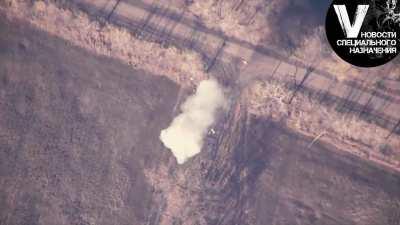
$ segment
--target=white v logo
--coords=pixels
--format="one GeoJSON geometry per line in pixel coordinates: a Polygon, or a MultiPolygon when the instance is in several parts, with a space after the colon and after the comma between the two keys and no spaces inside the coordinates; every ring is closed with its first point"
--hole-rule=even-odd
{"type": "Polygon", "coordinates": [[[346,6],[344,5],[334,5],[334,8],[339,20],[341,26],[343,31],[347,38],[357,38],[364,20],[366,15],[369,8],[369,5],[358,5],[357,8],[355,15],[355,20],[353,24],[354,25],[351,25],[346,6]]]}

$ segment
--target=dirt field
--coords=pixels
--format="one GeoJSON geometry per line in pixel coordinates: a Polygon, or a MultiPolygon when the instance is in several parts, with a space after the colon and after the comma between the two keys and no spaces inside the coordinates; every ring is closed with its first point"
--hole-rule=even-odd
{"type": "Polygon", "coordinates": [[[176,84],[162,76],[150,74],[144,71],[133,69],[113,59],[94,55],[69,43],[35,29],[19,21],[10,22],[2,20],[0,26],[0,44],[2,50],[0,54],[0,178],[0,224],[143,224],[152,198],[152,188],[144,177],[143,168],[152,166],[165,157],[158,139],[159,131],[169,123],[179,88],[176,84]]]}
{"type": "Polygon", "coordinates": [[[330,145],[320,144],[310,147],[311,139],[293,132],[280,124],[249,114],[243,109],[231,115],[231,126],[223,136],[220,147],[214,157],[212,150],[209,154],[209,160],[203,175],[204,190],[201,194],[206,201],[200,201],[200,205],[204,207],[204,217],[209,219],[209,224],[343,224],[372,224],[398,224],[400,220],[400,176],[394,172],[384,169],[346,153],[330,145]]]}
{"type": "MultiPolygon", "coordinates": [[[[238,10],[225,4],[218,3],[209,5],[211,11],[207,13],[196,11],[203,3],[187,4],[181,1],[167,0],[168,6],[148,1],[104,1],[76,0],[72,1],[29,2],[21,1],[12,1],[8,9],[10,17],[28,18],[33,25],[73,43],[94,53],[109,56],[120,60],[133,67],[164,75],[186,87],[192,87],[201,80],[211,75],[218,78],[225,86],[235,89],[253,85],[255,80],[265,84],[262,91],[250,95],[254,113],[262,115],[280,114],[279,120],[285,120],[288,126],[310,136],[316,137],[326,132],[321,138],[333,144],[341,144],[340,148],[344,148],[356,155],[395,168],[400,165],[400,124],[399,111],[400,103],[397,74],[397,61],[376,69],[366,70],[346,66],[328,51],[322,37],[321,18],[316,15],[315,22],[309,21],[314,30],[304,34],[299,30],[287,33],[280,29],[288,40],[278,44],[266,30],[279,25],[272,22],[263,22],[259,15],[262,11],[258,11],[254,19],[258,21],[246,26],[239,21],[217,16],[219,10],[233,15],[246,13],[246,10],[254,10],[250,5],[258,0],[242,4],[238,10]],[[302,41],[296,44],[290,41],[297,33],[301,33],[302,41]],[[271,102],[277,102],[272,111],[264,110],[271,102]],[[207,21],[218,20],[217,27],[210,25],[207,21]],[[264,39],[260,37],[247,39],[257,34],[258,30],[258,36],[266,35],[264,39]],[[250,34],[241,38],[240,32],[247,32],[250,34]],[[286,47],[295,48],[288,54],[286,47]],[[239,29],[239,34],[228,29],[239,29]],[[281,89],[279,94],[273,89],[281,89]],[[369,130],[368,134],[359,130],[369,130]],[[272,101],[264,97],[270,96],[272,101]],[[277,95],[271,96],[271,91],[277,95]],[[264,28],[256,29],[259,25],[264,28]]],[[[302,4],[279,4],[273,1],[262,9],[270,14],[279,14],[281,10],[288,10],[292,12],[291,16],[301,18],[306,13],[312,13],[314,9],[306,1],[302,4]],[[300,13],[294,13],[296,7],[300,13]]]]}
{"type": "MultiPolygon", "coordinates": [[[[327,64],[313,64],[301,57],[308,45],[320,45],[313,32],[306,34],[304,43],[293,43],[297,53],[291,57],[275,52],[284,45],[273,39],[264,39],[274,47],[258,43],[271,33],[267,30],[256,30],[265,25],[275,29],[273,24],[264,24],[262,13],[279,13],[283,10],[293,10],[288,1],[278,7],[277,0],[265,5],[258,1],[189,1],[162,1],[171,4],[165,7],[145,1],[122,0],[98,1],[83,0],[65,1],[22,1],[6,0],[0,4],[0,40],[0,225],[58,225],[63,224],[92,225],[266,225],[400,225],[400,140],[397,126],[399,102],[395,63],[365,75],[365,80],[356,79],[365,71],[342,67],[335,71],[327,64]],[[212,129],[216,132],[207,136],[202,152],[181,166],[159,140],[160,131],[166,128],[178,111],[179,105],[197,83],[210,76],[216,77],[230,91],[232,103],[228,113],[221,113],[212,129]],[[389,74],[386,79],[378,79],[378,72],[389,74]],[[348,71],[350,79],[342,79],[342,71],[348,71]],[[254,18],[244,17],[255,12],[254,18]],[[229,16],[228,9],[235,13],[229,16]]],[[[287,45],[295,34],[283,34],[287,45]]]]}

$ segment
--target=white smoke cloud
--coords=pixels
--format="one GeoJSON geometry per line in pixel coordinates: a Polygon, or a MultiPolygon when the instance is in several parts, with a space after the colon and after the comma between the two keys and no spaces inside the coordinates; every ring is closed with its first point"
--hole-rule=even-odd
{"type": "Polygon", "coordinates": [[[223,89],[214,78],[200,82],[195,94],[191,96],[182,104],[181,109],[182,113],[175,118],[167,129],[161,131],[160,138],[164,145],[172,151],[179,164],[183,164],[187,160],[200,152],[203,144],[203,140],[210,126],[214,123],[217,110],[226,106],[226,100],[223,89]]]}

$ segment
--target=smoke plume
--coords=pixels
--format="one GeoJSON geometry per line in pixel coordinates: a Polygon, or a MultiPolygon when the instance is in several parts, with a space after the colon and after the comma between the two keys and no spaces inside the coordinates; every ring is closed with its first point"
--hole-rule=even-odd
{"type": "Polygon", "coordinates": [[[175,118],[167,129],[161,131],[160,138],[164,145],[171,150],[176,158],[178,163],[182,164],[191,157],[199,153],[201,150],[203,144],[203,140],[209,128],[215,121],[216,114],[217,110],[224,107],[227,102],[222,88],[215,79],[212,79],[201,81],[194,95],[190,96],[181,106],[181,113],[175,118]]]}

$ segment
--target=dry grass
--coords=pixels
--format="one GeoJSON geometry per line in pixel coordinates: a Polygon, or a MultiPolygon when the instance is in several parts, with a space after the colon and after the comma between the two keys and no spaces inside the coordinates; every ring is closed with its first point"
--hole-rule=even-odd
{"type": "Polygon", "coordinates": [[[252,1],[224,1],[207,0],[203,1],[196,1],[189,7],[189,11],[200,18],[204,22],[206,26],[224,32],[226,35],[255,44],[259,43],[263,38],[269,36],[270,32],[266,19],[267,15],[263,13],[269,11],[273,4],[266,6],[264,2],[251,0],[252,1]]]}
{"type": "Polygon", "coordinates": [[[340,114],[332,108],[327,108],[299,93],[291,104],[287,104],[287,100],[292,92],[289,92],[279,84],[271,82],[257,81],[248,87],[245,95],[248,102],[249,111],[257,115],[262,116],[269,117],[277,121],[285,122],[287,126],[311,136],[315,137],[325,132],[328,134],[320,138],[335,145],[342,145],[342,149],[347,150],[358,155],[391,164],[400,166],[399,156],[400,158],[400,151],[392,151],[390,155],[384,155],[380,149],[383,145],[391,149],[400,149],[400,139],[396,137],[386,140],[389,131],[378,126],[361,120],[356,116],[340,114]]]}
{"type": "Polygon", "coordinates": [[[136,39],[128,30],[108,24],[104,25],[92,20],[84,13],[76,10],[72,11],[68,9],[61,9],[52,3],[46,3],[42,1],[36,1],[32,3],[26,1],[9,0],[0,7],[10,19],[18,19],[29,21],[32,25],[53,35],[63,38],[75,45],[86,49],[97,54],[116,58],[129,65],[134,68],[146,70],[154,74],[167,76],[171,79],[183,85],[192,85],[206,78],[206,74],[203,71],[201,60],[199,56],[195,53],[190,51],[182,50],[173,47],[163,48],[158,44],[136,39]]]}
{"type": "MultiPolygon", "coordinates": [[[[25,1],[7,0],[1,7],[8,17],[27,20],[38,28],[67,40],[76,45],[98,54],[116,58],[135,68],[139,68],[157,74],[163,75],[183,85],[193,85],[207,77],[204,71],[201,60],[196,53],[171,47],[165,48],[158,44],[137,39],[128,30],[108,24],[103,25],[96,21],[92,21],[86,14],[76,10],[60,9],[53,4],[37,1],[32,4],[25,1]]],[[[261,82],[257,82],[249,86],[247,95],[249,99],[247,103],[251,111],[261,116],[266,116],[285,121],[289,127],[316,136],[326,131],[330,134],[322,138],[334,143],[338,141],[345,143],[364,156],[376,155],[387,160],[379,151],[379,145],[386,144],[395,149],[400,149],[400,140],[393,138],[388,141],[383,138],[387,136],[388,131],[354,117],[341,114],[331,109],[326,108],[304,96],[298,95],[292,105],[287,105],[284,100],[288,98],[288,91],[278,84],[261,82]],[[363,143],[372,147],[372,151],[364,149],[359,143],[363,143]]],[[[254,12],[259,5],[258,1],[250,1],[241,6],[241,10],[235,10],[237,1],[232,2],[224,1],[219,2],[208,0],[206,1],[197,1],[188,7],[190,11],[201,18],[208,27],[221,30],[228,35],[254,43],[258,42],[269,34],[269,29],[265,21],[265,16],[257,14],[249,24],[245,23],[246,12],[254,12]]],[[[297,48],[292,57],[335,74],[336,78],[340,80],[363,76],[371,80],[371,85],[375,85],[377,75],[383,72],[391,74],[395,77],[398,72],[392,64],[373,70],[366,70],[353,67],[339,59],[331,51],[327,51],[327,47],[323,40],[321,28],[317,28],[314,33],[297,48]]],[[[285,6],[278,6],[274,1],[260,12],[265,12],[271,9],[278,11],[285,6]]],[[[389,160],[400,158],[396,153],[389,160]]]]}

